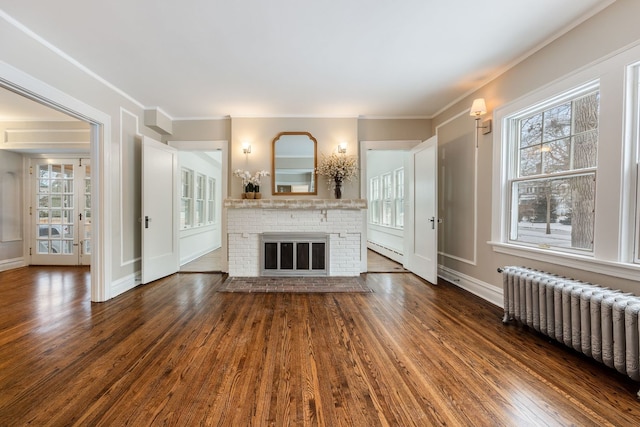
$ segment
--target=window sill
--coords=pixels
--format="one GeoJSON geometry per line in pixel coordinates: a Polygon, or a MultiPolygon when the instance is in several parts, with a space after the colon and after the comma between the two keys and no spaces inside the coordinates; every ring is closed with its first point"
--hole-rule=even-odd
{"type": "Polygon", "coordinates": [[[498,242],[487,242],[492,246],[494,251],[499,253],[521,257],[582,270],[615,277],[632,280],[638,280],[640,273],[640,265],[629,263],[601,260],[588,256],[573,254],[550,250],[519,246],[498,242]]]}

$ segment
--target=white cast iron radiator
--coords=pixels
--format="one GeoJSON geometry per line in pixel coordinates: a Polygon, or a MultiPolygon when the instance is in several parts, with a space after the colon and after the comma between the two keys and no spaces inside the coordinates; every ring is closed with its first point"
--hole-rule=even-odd
{"type": "Polygon", "coordinates": [[[533,328],[538,331],[628,376],[636,381],[640,381],[640,332],[639,328],[640,308],[640,297],[595,285],[528,268],[511,266],[497,270],[503,274],[504,308],[504,323],[514,319],[533,328]]]}

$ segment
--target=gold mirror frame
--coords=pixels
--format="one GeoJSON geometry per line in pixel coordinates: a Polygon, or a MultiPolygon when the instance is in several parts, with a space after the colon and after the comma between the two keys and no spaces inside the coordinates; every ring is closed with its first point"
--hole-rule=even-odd
{"type": "Polygon", "coordinates": [[[281,132],[272,141],[272,178],[271,182],[272,184],[272,195],[280,196],[281,195],[317,195],[317,175],[316,171],[317,165],[317,140],[308,132],[281,132]],[[313,141],[313,167],[311,171],[311,176],[309,185],[312,187],[312,191],[302,192],[304,191],[291,191],[290,187],[288,190],[283,186],[278,184],[278,174],[276,166],[276,148],[277,142],[284,136],[307,136],[312,143],[313,141]],[[285,190],[283,191],[276,191],[278,190],[285,190]]]}

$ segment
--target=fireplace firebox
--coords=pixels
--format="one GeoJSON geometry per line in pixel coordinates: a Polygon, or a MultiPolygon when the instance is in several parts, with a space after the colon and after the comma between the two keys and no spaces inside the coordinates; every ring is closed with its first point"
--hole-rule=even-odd
{"type": "Polygon", "coordinates": [[[327,276],[329,271],[329,244],[328,235],[324,233],[261,233],[261,276],[327,276]]]}

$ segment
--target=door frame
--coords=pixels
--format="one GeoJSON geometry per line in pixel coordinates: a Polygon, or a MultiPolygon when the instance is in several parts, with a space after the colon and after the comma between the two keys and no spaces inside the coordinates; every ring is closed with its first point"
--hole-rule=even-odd
{"type": "MultiPolygon", "coordinates": [[[[366,152],[371,150],[380,151],[406,151],[408,152],[416,146],[423,142],[422,140],[384,140],[380,141],[360,141],[359,153],[360,163],[360,190],[361,198],[368,200],[368,194],[367,189],[368,185],[367,178],[366,152]]],[[[362,233],[361,250],[361,272],[367,272],[367,240],[368,218],[368,210],[362,210],[364,228],[362,233]]]]}
{"type": "Polygon", "coordinates": [[[111,233],[111,183],[108,175],[111,170],[111,156],[107,145],[111,140],[111,117],[107,114],[4,62],[0,60],[0,87],[4,88],[54,109],[65,113],[79,120],[89,123],[90,127],[90,158],[92,166],[91,174],[92,186],[92,205],[93,211],[92,231],[93,245],[92,262],[90,267],[91,283],[91,300],[95,302],[105,301],[111,298],[111,261],[112,243],[108,237],[111,233]]]}

